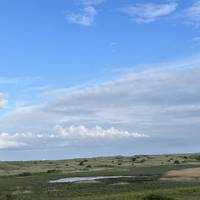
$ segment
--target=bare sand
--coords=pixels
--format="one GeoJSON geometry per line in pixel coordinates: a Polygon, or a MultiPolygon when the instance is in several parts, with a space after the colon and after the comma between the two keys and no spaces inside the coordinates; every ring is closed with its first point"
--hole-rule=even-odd
{"type": "Polygon", "coordinates": [[[189,169],[177,170],[173,170],[168,172],[164,175],[165,176],[161,178],[161,180],[165,180],[180,181],[200,181],[200,168],[187,168],[189,169]]]}

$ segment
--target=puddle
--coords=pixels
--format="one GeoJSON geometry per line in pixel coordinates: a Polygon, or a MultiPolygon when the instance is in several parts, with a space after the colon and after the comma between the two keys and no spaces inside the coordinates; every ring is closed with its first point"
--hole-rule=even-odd
{"type": "Polygon", "coordinates": [[[129,178],[132,176],[99,176],[97,177],[81,177],[65,178],[56,180],[52,180],[48,182],[51,183],[72,183],[86,181],[92,181],[104,179],[112,179],[125,178],[129,178]]]}

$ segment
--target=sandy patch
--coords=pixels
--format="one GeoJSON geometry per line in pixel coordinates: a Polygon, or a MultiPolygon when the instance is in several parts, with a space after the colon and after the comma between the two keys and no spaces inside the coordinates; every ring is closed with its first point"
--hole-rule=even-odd
{"type": "Polygon", "coordinates": [[[200,178],[200,168],[187,168],[189,169],[178,170],[174,170],[167,172],[165,176],[168,177],[187,177],[196,178],[200,178]]]}
{"type": "Polygon", "coordinates": [[[173,170],[168,172],[164,175],[165,176],[161,178],[161,180],[165,180],[178,181],[200,181],[200,168],[187,168],[189,169],[177,170],[173,170]]]}

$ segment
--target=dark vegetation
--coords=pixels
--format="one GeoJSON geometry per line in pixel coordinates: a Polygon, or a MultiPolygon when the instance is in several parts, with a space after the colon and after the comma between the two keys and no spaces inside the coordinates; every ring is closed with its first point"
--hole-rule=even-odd
{"type": "Polygon", "coordinates": [[[174,200],[174,199],[165,195],[159,194],[150,194],[146,195],[144,198],[143,196],[143,200],[174,200]]]}

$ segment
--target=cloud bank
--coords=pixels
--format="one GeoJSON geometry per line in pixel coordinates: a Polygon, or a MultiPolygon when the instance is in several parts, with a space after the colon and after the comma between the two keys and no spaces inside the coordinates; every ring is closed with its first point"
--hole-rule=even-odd
{"type": "Polygon", "coordinates": [[[117,79],[105,82],[94,86],[75,88],[62,88],[57,90],[49,91],[45,93],[47,101],[41,104],[19,107],[13,111],[0,117],[1,148],[15,147],[28,147],[34,149],[44,146],[49,147],[77,145],[83,145],[88,146],[102,144],[109,142],[118,141],[129,142],[129,145],[133,145],[135,140],[150,140],[147,138],[161,138],[160,141],[175,139],[181,143],[182,139],[192,142],[200,139],[199,133],[200,125],[200,69],[198,60],[192,60],[187,62],[173,64],[173,66],[150,69],[145,69],[141,71],[129,73],[117,79]]]}

